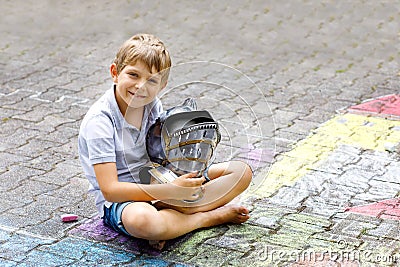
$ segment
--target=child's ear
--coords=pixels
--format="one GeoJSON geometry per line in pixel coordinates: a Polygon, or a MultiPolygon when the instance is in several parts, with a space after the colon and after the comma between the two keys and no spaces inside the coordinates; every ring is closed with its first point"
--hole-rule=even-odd
{"type": "Polygon", "coordinates": [[[113,63],[112,65],[111,63],[110,69],[110,73],[112,77],[114,83],[118,83],[118,77],[117,68],[115,63],[113,63]]]}

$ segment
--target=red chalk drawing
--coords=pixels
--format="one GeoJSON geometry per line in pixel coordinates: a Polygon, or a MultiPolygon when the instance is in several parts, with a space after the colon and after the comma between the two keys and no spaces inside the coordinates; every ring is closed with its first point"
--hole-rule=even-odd
{"type": "Polygon", "coordinates": [[[395,199],[390,199],[371,204],[364,205],[346,208],[345,212],[346,211],[375,217],[385,219],[400,220],[400,198],[393,198],[395,199]]]}
{"type": "Polygon", "coordinates": [[[353,106],[348,109],[351,112],[373,114],[380,116],[385,115],[390,115],[398,117],[400,117],[400,95],[389,95],[387,96],[382,97],[357,105],[353,106]]]}
{"type": "MultiPolygon", "coordinates": [[[[400,117],[400,95],[391,95],[385,96],[350,107],[347,111],[369,115],[378,116],[388,116],[394,118],[400,117]]],[[[381,201],[376,203],[352,207],[347,208],[345,211],[366,215],[384,219],[400,220],[400,198],[390,199],[381,201]]]]}

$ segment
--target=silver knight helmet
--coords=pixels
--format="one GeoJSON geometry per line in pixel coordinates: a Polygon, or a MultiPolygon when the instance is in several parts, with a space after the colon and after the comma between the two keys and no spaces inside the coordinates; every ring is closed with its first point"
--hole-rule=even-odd
{"type": "Polygon", "coordinates": [[[179,176],[191,172],[198,172],[198,176],[202,175],[204,171],[210,164],[216,147],[220,140],[221,136],[219,130],[218,124],[206,110],[196,110],[197,106],[194,99],[188,97],[182,105],[174,107],[165,111],[149,129],[146,139],[147,151],[151,161],[167,168],[179,176]]]}

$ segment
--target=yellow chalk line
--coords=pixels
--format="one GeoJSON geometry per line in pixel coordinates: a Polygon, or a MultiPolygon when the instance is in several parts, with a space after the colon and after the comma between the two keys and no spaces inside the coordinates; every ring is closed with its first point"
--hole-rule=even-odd
{"type": "Polygon", "coordinates": [[[305,139],[296,144],[292,150],[283,154],[279,160],[271,166],[271,170],[258,174],[266,177],[262,183],[255,191],[246,193],[253,195],[268,197],[277,190],[284,185],[292,185],[300,178],[323,162],[329,155],[333,151],[340,145],[349,145],[363,149],[369,149],[379,151],[385,151],[385,143],[391,143],[396,144],[400,142],[400,130],[391,128],[396,126],[400,128],[400,121],[391,120],[375,117],[368,117],[361,115],[346,113],[348,114],[338,115],[333,118],[322,125],[305,139]]]}

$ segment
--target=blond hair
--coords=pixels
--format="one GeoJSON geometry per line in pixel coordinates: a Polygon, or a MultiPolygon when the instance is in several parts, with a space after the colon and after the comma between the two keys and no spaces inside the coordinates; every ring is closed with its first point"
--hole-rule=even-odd
{"type": "Polygon", "coordinates": [[[150,72],[154,67],[157,72],[162,72],[161,74],[164,81],[168,80],[169,70],[171,66],[171,59],[169,53],[166,48],[164,44],[160,39],[153,35],[149,34],[137,34],[125,41],[119,49],[114,60],[117,69],[117,73],[119,73],[128,65],[133,65],[139,60],[146,64],[150,72]]]}

